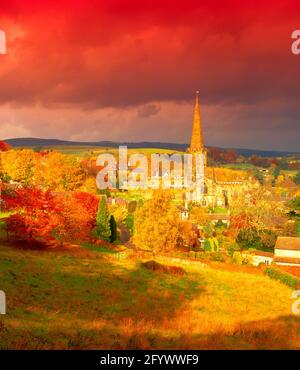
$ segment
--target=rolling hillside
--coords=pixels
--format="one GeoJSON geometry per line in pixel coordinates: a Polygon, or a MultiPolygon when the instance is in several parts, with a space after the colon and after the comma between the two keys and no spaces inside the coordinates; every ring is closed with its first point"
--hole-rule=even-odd
{"type": "MultiPolygon", "coordinates": [[[[159,142],[114,142],[110,141],[88,142],[78,142],[54,139],[28,138],[17,138],[11,139],[4,140],[8,143],[14,147],[32,147],[71,146],[104,147],[111,147],[113,148],[118,147],[121,145],[125,145],[129,148],[153,148],[175,150],[181,151],[185,151],[188,145],[188,144],[167,143],[159,142]]],[[[234,149],[237,153],[242,155],[248,157],[255,154],[262,157],[273,157],[286,156],[298,154],[300,155],[300,153],[296,153],[281,151],[271,151],[250,149],[238,148],[218,148],[221,149],[234,149]]]]}
{"type": "Polygon", "coordinates": [[[291,289],[263,275],[237,271],[228,271],[212,268],[184,266],[187,273],[184,277],[144,270],[139,261],[134,259],[119,260],[111,253],[91,251],[80,248],[68,251],[45,251],[19,250],[2,244],[0,248],[0,288],[7,293],[7,314],[0,317],[0,349],[185,349],[284,349],[300,349],[300,318],[291,314],[291,289]]]}

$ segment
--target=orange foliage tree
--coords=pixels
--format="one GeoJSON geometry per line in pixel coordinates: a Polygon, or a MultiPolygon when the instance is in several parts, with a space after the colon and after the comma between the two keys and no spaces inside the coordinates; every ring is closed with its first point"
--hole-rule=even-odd
{"type": "Polygon", "coordinates": [[[90,194],[82,193],[54,193],[50,191],[44,191],[40,189],[32,187],[18,188],[16,191],[5,194],[4,199],[7,208],[12,209],[16,212],[8,218],[7,223],[8,232],[18,239],[24,240],[31,245],[35,241],[45,244],[57,238],[61,243],[68,241],[69,242],[88,240],[95,223],[98,200],[90,194]]]}
{"type": "Polygon", "coordinates": [[[51,152],[46,155],[41,155],[34,169],[34,183],[36,186],[40,186],[45,189],[49,189],[57,191],[73,191],[78,189],[82,185],[84,177],[84,172],[79,161],[78,161],[76,157],[70,155],[66,155],[56,152],[51,152]]]}
{"type": "Polygon", "coordinates": [[[84,192],[75,192],[77,193],[73,193],[72,198],[73,196],[73,201],[78,205],[83,208],[84,213],[83,215],[86,219],[87,223],[89,226],[91,230],[96,226],[96,217],[98,208],[99,198],[91,194],[84,192]]]}
{"type": "Polygon", "coordinates": [[[165,251],[173,249],[178,245],[180,221],[178,212],[172,201],[172,195],[168,192],[159,190],[154,193],[152,198],[144,203],[144,205],[136,210],[134,224],[134,241],[138,246],[156,250],[165,251]]]}
{"type": "Polygon", "coordinates": [[[190,221],[196,225],[200,226],[204,226],[209,223],[209,219],[206,211],[203,207],[197,206],[195,206],[191,209],[189,217],[190,221]]]}
{"type": "Polygon", "coordinates": [[[286,215],[286,211],[281,204],[273,200],[272,194],[262,188],[249,191],[247,195],[243,194],[237,195],[232,201],[230,208],[231,218],[230,230],[234,236],[242,229],[254,229],[261,231],[266,229],[275,230],[281,229],[288,219],[286,215]]]}
{"type": "Polygon", "coordinates": [[[7,143],[3,141],[0,141],[0,152],[4,152],[10,150],[11,148],[11,146],[7,143]]]}
{"type": "Polygon", "coordinates": [[[26,149],[22,150],[14,151],[16,150],[11,150],[1,153],[1,159],[2,171],[14,181],[27,184],[31,182],[33,175],[34,169],[36,162],[37,154],[32,151],[33,150],[26,149]]]}
{"type": "Polygon", "coordinates": [[[189,248],[197,246],[198,242],[199,234],[198,228],[189,221],[181,221],[179,225],[179,231],[178,246],[185,247],[189,247],[189,248]]]}
{"type": "Polygon", "coordinates": [[[20,188],[14,192],[4,195],[4,199],[9,208],[17,211],[7,219],[7,229],[9,233],[14,235],[18,239],[26,240],[31,246],[34,241],[43,242],[47,242],[53,239],[52,231],[59,226],[60,221],[58,216],[60,212],[60,207],[54,197],[49,191],[45,192],[35,188],[20,188]]]}

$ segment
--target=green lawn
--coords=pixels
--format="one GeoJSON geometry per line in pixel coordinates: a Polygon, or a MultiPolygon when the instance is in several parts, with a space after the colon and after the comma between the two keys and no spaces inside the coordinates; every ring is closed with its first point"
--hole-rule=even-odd
{"type": "Polygon", "coordinates": [[[68,349],[80,348],[105,349],[111,348],[116,349],[204,348],[300,348],[300,319],[291,315],[291,290],[285,286],[262,275],[245,272],[182,266],[188,273],[184,276],[176,276],[149,271],[142,268],[139,261],[134,259],[118,260],[115,255],[107,253],[102,248],[95,252],[79,248],[72,252],[37,251],[17,250],[3,244],[0,248],[0,289],[5,291],[7,298],[7,315],[0,316],[0,348],[26,349],[30,348],[43,349],[49,348],[68,349]]]}
{"type": "Polygon", "coordinates": [[[231,169],[236,170],[246,170],[244,171],[258,169],[260,168],[250,163],[232,163],[230,164],[222,164],[222,167],[231,169]]]}

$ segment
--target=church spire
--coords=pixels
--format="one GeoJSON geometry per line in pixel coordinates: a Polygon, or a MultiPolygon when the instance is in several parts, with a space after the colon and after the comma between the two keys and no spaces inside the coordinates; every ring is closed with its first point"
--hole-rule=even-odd
{"type": "Polygon", "coordinates": [[[202,152],[204,151],[204,147],[202,134],[202,130],[200,117],[199,102],[198,95],[199,97],[199,91],[197,91],[196,94],[196,98],[194,114],[194,118],[192,134],[190,147],[189,148],[189,152],[192,153],[202,152]]]}

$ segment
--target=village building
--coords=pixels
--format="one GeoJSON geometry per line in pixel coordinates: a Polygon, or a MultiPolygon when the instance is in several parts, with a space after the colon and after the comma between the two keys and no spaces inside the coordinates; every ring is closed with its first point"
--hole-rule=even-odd
{"type": "Polygon", "coordinates": [[[253,265],[254,266],[259,266],[260,264],[271,265],[274,259],[274,254],[270,252],[260,251],[261,250],[256,250],[254,251],[247,251],[243,253],[242,252],[242,257],[249,261],[249,263],[253,265]]]}
{"type": "Polygon", "coordinates": [[[182,205],[178,205],[177,208],[181,220],[184,221],[188,220],[189,216],[189,212],[187,208],[186,207],[182,205]]]}
{"type": "Polygon", "coordinates": [[[300,266],[300,237],[278,237],[276,242],[275,249],[274,258],[274,262],[278,265],[296,266],[300,266]]]}
{"type": "Polygon", "coordinates": [[[197,90],[196,95],[196,99],[194,113],[193,129],[192,130],[191,142],[187,152],[193,154],[202,154],[204,158],[204,190],[197,188],[188,189],[186,198],[188,201],[198,203],[205,207],[228,207],[231,201],[237,194],[244,193],[246,194],[253,186],[257,186],[257,183],[249,180],[244,180],[236,179],[233,181],[220,181],[216,178],[214,169],[213,168],[208,171],[207,164],[207,150],[204,145],[199,104],[199,93],[197,90]]]}

